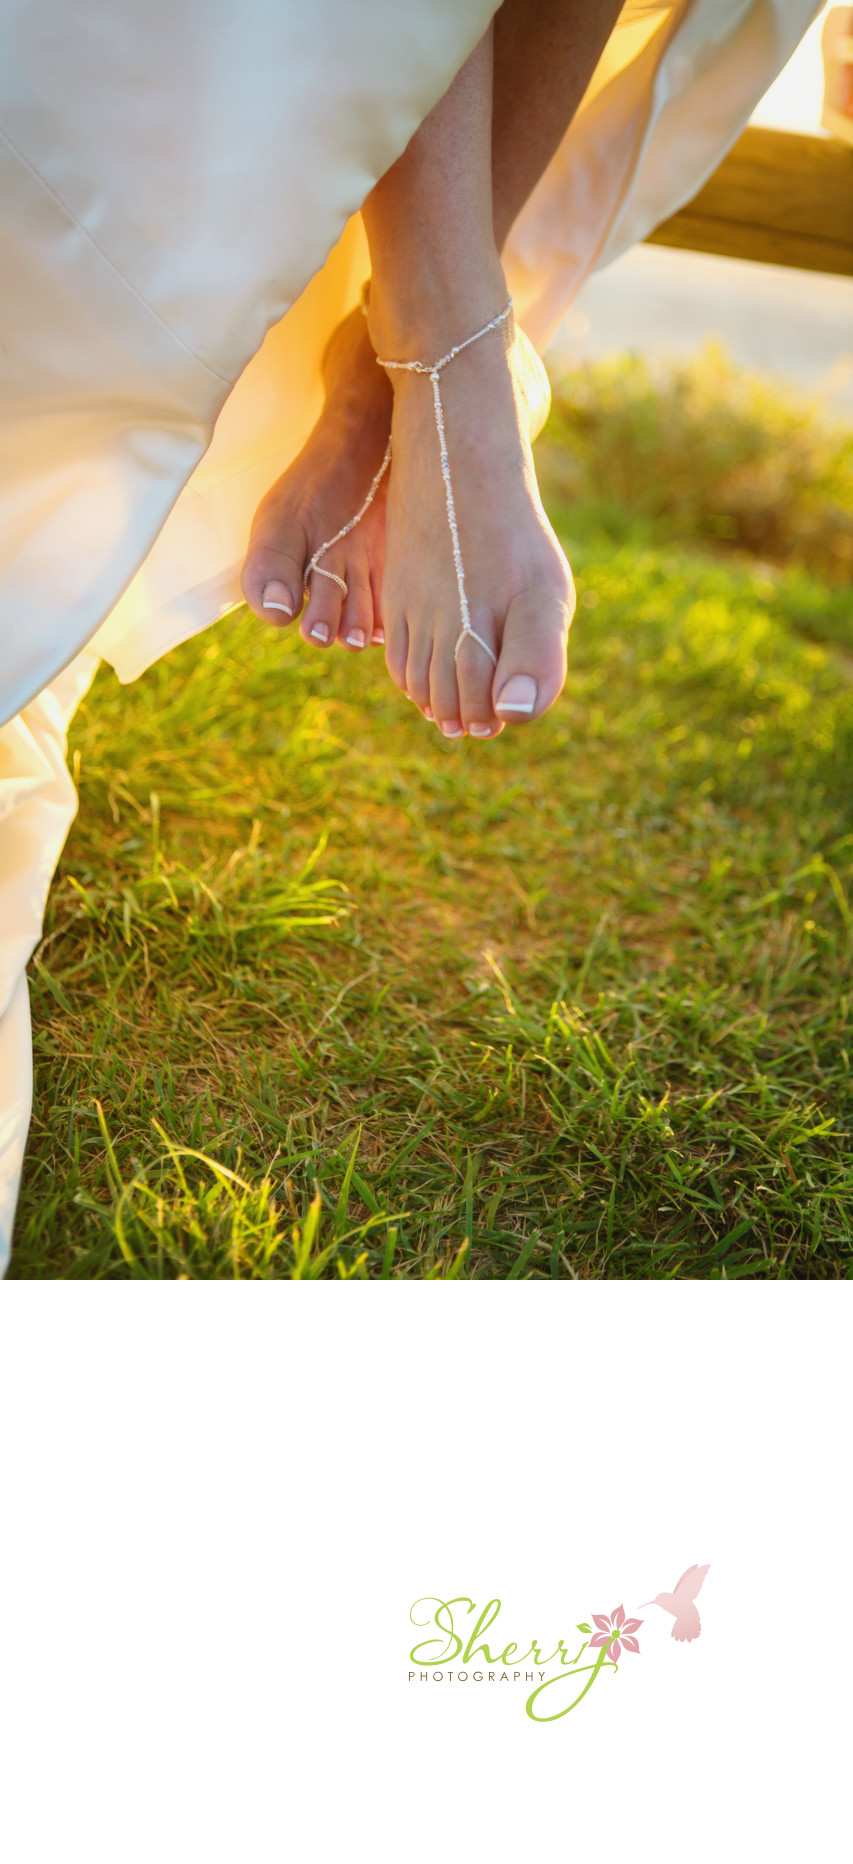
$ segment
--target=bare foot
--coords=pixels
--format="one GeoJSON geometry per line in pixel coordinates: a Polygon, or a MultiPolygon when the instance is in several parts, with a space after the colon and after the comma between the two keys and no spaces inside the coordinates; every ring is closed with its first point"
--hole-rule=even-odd
{"type": "MultiPolygon", "coordinates": [[[[390,677],[448,737],[493,737],[505,723],[536,719],[554,703],[566,679],[566,638],[575,603],[571,571],[541,504],[530,448],[531,429],[538,431],[547,382],[542,365],[510,318],[449,361],[439,378],[447,448],[471,626],[494,653],[496,664],[477,641],[466,636],[456,656],[462,622],[431,381],[427,375],[393,371],[393,456],[388,494],[382,605],[390,677]]],[[[431,316],[432,330],[402,333],[372,299],[370,313],[371,334],[381,357],[433,362],[479,327],[460,328],[451,306],[431,316]]],[[[502,283],[490,279],[485,302],[500,308],[502,283]]]]}
{"type": "MultiPolygon", "coordinates": [[[[391,424],[392,394],[384,372],[378,368],[362,311],[356,308],[333,334],[323,365],[326,399],[322,414],[301,452],[263,499],[255,515],[241,581],[244,597],[256,616],[282,626],[301,613],[304,598],[303,577],[313,553],[357,512],[383,459],[391,424]]],[[[346,583],[347,595],[328,577],[313,573],[299,633],[314,645],[328,647],[337,640],[354,652],[383,639],[379,603],[383,558],[386,482],[358,527],[323,557],[323,567],[346,583]]]]}

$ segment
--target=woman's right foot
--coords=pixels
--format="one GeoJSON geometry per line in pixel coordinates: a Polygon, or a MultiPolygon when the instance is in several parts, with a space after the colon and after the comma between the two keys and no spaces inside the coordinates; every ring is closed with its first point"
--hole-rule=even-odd
{"type": "Polygon", "coordinates": [[[383,599],[387,665],[392,678],[448,738],[495,736],[504,726],[539,718],[558,697],[566,677],[566,642],[575,602],[571,571],[539,499],[530,445],[548,395],[547,378],[531,346],[500,307],[507,288],[498,267],[496,277],[483,282],[480,312],[451,300],[429,319],[408,307],[404,316],[390,314],[378,293],[371,296],[370,329],[381,356],[394,359],[393,456],[388,496],[383,599]],[[434,398],[435,381],[419,366],[446,357],[438,378],[440,409],[434,398]],[[463,620],[459,577],[463,577],[470,622],[463,620]],[[446,476],[452,479],[453,518],[446,476]],[[481,322],[491,297],[492,317],[481,322]]]}
{"type": "MultiPolygon", "coordinates": [[[[313,554],[351,520],[362,504],[384,457],[391,425],[392,393],[384,372],[377,365],[363,313],[358,308],[347,316],[332,336],[323,364],[326,400],[318,422],[298,456],[265,495],[255,515],[241,583],[246,603],[259,618],[283,626],[300,614],[304,599],[303,577],[313,554]]],[[[359,525],[322,559],[322,566],[347,584],[347,595],[327,576],[312,574],[299,633],[314,646],[327,647],[338,641],[354,652],[383,639],[379,603],[383,561],[386,479],[359,525]]]]}

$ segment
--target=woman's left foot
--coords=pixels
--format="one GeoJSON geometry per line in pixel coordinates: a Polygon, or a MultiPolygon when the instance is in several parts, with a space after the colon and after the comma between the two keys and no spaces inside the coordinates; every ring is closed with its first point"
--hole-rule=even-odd
{"type": "Polygon", "coordinates": [[[349,523],[362,504],[383,459],[390,429],[392,396],[386,379],[377,364],[360,308],[344,319],[332,336],[323,364],[326,399],[320,418],[299,455],[267,493],[256,512],[242,578],[243,597],[257,616],[281,627],[301,614],[300,633],[312,646],[329,647],[337,642],[354,652],[383,639],[379,612],[387,474],[361,523],[322,557],[322,569],[332,574],[311,573],[304,610],[304,578],[314,552],[349,523]]]}

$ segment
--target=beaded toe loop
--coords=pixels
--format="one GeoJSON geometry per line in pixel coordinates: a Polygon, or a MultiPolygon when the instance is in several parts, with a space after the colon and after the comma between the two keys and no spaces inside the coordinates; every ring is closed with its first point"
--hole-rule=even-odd
{"type": "Polygon", "coordinates": [[[454,650],[454,660],[458,662],[460,652],[467,638],[476,643],[496,668],[497,659],[492,649],[475,630],[471,623],[465,584],[465,576],[458,531],[444,422],[444,414],[440,388],[440,376],[445,367],[466,348],[503,324],[512,311],[512,299],[508,298],[503,310],[465,341],[453,347],[435,363],[429,364],[418,360],[403,362],[376,358],[384,369],[428,375],[431,382],[449,529],[451,538],[460,609],[460,631],[454,650]]]}
{"type": "Polygon", "coordinates": [[[310,576],[314,573],[334,582],[340,589],[345,598],[348,592],[347,585],[343,578],[321,566],[321,560],[324,555],[351,532],[362,519],[372,503],[390,463],[391,455],[391,441],[389,437],[382,463],[372,482],[366,498],[356,515],[332,537],[321,545],[313,555],[304,573],[303,586],[307,595],[310,576]]]}
{"type": "MultiPolygon", "coordinates": [[[[460,609],[460,632],[455,645],[454,658],[457,663],[466,639],[476,643],[496,668],[498,660],[492,649],[471,625],[451,477],[440,388],[440,374],[460,353],[505,322],[513,309],[510,297],[502,311],[471,336],[452,348],[433,364],[417,360],[402,362],[377,357],[378,364],[386,369],[427,375],[431,381],[437,434],[460,609]]],[[[307,594],[310,575],[318,574],[334,582],[347,597],[347,586],[343,578],[322,567],[321,558],[356,527],[370,507],[391,461],[391,441],[390,436],[383,460],[360,509],[350,521],[315,551],[304,573],[304,587],[307,594]]],[[[366,310],[364,295],[361,307],[366,310]]]]}

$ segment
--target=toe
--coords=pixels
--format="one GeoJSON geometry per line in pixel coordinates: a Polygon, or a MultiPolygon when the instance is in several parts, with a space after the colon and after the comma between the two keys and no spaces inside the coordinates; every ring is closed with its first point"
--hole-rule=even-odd
{"type": "Polygon", "coordinates": [[[372,636],[374,611],[370,584],[361,569],[349,564],[345,577],[348,587],[348,594],[342,605],[338,636],[339,644],[354,652],[360,651],[370,644],[372,636]]]}
{"type": "Polygon", "coordinates": [[[436,639],[430,664],[430,689],[429,708],[432,712],[435,723],[447,738],[456,738],[464,735],[464,729],[452,640],[448,636],[445,642],[436,639]]]}
{"type": "Polygon", "coordinates": [[[344,558],[340,551],[332,551],[324,558],[322,565],[313,570],[309,578],[307,602],[300,626],[300,633],[305,641],[314,646],[327,647],[334,643],[339,633],[343,606],[349,592],[346,583],[344,558]]]}
{"type": "Polygon", "coordinates": [[[540,593],[526,592],[511,603],[504,626],[502,645],[492,687],[495,714],[506,723],[523,722],[541,716],[554,702],[565,684],[567,657],[567,636],[573,608],[573,592],[570,581],[567,589],[545,587],[540,593]]]}
{"type": "Polygon", "coordinates": [[[432,655],[432,644],[428,636],[422,633],[416,634],[412,629],[409,633],[406,673],[406,692],[423,713],[430,713],[430,666],[432,655]]]}
{"type": "Polygon", "coordinates": [[[301,527],[296,524],[284,529],[275,549],[260,541],[251,541],[241,576],[241,589],[247,605],[258,617],[276,625],[285,625],[301,611],[303,599],[302,579],[305,556],[305,537],[301,527]]]}
{"type": "Polygon", "coordinates": [[[495,630],[493,617],[474,616],[471,621],[477,637],[472,634],[462,640],[456,660],[456,679],[459,696],[461,722],[473,737],[487,737],[501,728],[493,709],[492,692],[495,663],[485,648],[495,649],[495,630]]]}
{"type": "MultiPolygon", "coordinates": [[[[385,617],[385,627],[380,630],[382,640],[385,644],[386,667],[393,682],[402,692],[407,692],[407,668],[409,653],[409,632],[404,617],[392,614],[385,617]]],[[[374,626],[374,643],[377,639],[377,633],[374,626]]]]}

